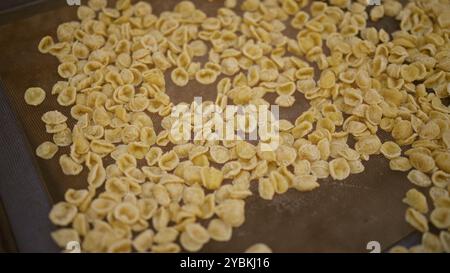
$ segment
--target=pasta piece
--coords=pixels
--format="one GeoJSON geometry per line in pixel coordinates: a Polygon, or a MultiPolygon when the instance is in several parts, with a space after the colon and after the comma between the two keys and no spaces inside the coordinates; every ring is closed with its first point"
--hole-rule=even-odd
{"type": "Polygon", "coordinates": [[[262,243],[258,243],[251,246],[245,250],[245,253],[272,253],[272,250],[266,245],[262,243]]]}
{"type": "Polygon", "coordinates": [[[25,92],[24,98],[26,103],[30,105],[35,106],[40,105],[45,99],[46,95],[45,91],[41,88],[35,87],[31,87],[33,88],[28,88],[25,92]]]}
{"type": "Polygon", "coordinates": [[[171,227],[167,227],[163,229],[162,229],[157,233],[153,236],[153,242],[160,244],[165,244],[174,242],[177,238],[179,233],[175,228],[171,227]]]}
{"type": "Polygon", "coordinates": [[[286,145],[281,145],[277,148],[276,153],[276,159],[279,165],[282,166],[287,166],[292,165],[295,160],[297,156],[295,149],[286,145]]]}
{"type": "Polygon", "coordinates": [[[186,224],[185,229],[186,235],[194,242],[202,245],[206,243],[210,240],[210,237],[208,231],[201,225],[197,223],[186,224]]]}
{"type": "Polygon", "coordinates": [[[319,84],[320,87],[326,89],[330,88],[334,86],[336,82],[335,74],[330,70],[326,70],[324,71],[323,71],[320,77],[319,84]]]}
{"type": "Polygon", "coordinates": [[[53,156],[57,153],[58,149],[58,146],[51,142],[47,141],[38,146],[36,149],[36,155],[40,157],[40,158],[47,159],[47,160],[53,158],[53,156]]]}
{"type": "Polygon", "coordinates": [[[152,247],[153,243],[154,234],[153,230],[149,229],[147,229],[139,234],[135,237],[132,243],[133,247],[139,252],[146,252],[152,247]]]}
{"type": "Polygon", "coordinates": [[[304,175],[300,176],[295,176],[292,182],[294,188],[301,192],[306,192],[311,191],[319,187],[321,185],[317,182],[317,178],[313,175],[304,175]]]}
{"type": "Polygon", "coordinates": [[[76,98],[77,92],[75,87],[69,86],[61,91],[58,95],[57,101],[60,105],[65,106],[69,106],[75,103],[76,102],[76,98]]]}
{"type": "Polygon", "coordinates": [[[67,121],[67,117],[58,111],[54,110],[56,111],[51,111],[47,112],[42,116],[42,120],[45,124],[52,125],[63,123],[67,121]]]}
{"type": "Polygon", "coordinates": [[[213,190],[218,189],[222,183],[224,177],[222,171],[219,170],[213,167],[202,167],[200,174],[201,178],[202,185],[208,189],[213,190]]]}
{"type": "Polygon", "coordinates": [[[415,209],[419,212],[424,214],[428,212],[428,206],[426,198],[423,194],[415,189],[410,189],[406,194],[405,199],[404,197],[403,202],[415,209]]]}
{"type": "Polygon", "coordinates": [[[208,68],[203,68],[205,69],[201,69],[195,73],[195,77],[198,82],[205,85],[211,84],[216,81],[217,77],[218,76],[216,71],[213,70],[208,68]]]}
{"type": "Polygon", "coordinates": [[[421,232],[426,232],[429,230],[427,218],[419,212],[416,210],[412,208],[408,208],[406,212],[406,217],[405,215],[406,222],[407,222],[413,227],[421,232]]]}
{"type": "Polygon", "coordinates": [[[391,159],[399,157],[401,154],[401,149],[396,143],[391,141],[386,141],[388,142],[384,142],[381,146],[380,151],[387,159],[391,159]]]}
{"type": "Polygon", "coordinates": [[[440,170],[433,172],[431,179],[432,179],[433,185],[438,186],[436,187],[444,188],[448,185],[450,185],[450,174],[440,170]]]}
{"type": "Polygon", "coordinates": [[[450,227],[450,208],[438,207],[433,210],[430,215],[430,220],[433,225],[440,229],[446,229],[450,227]]]}
{"type": "Polygon", "coordinates": [[[119,221],[125,224],[131,225],[137,222],[139,218],[139,209],[133,204],[129,202],[125,202],[118,204],[114,209],[114,217],[119,221]]]}
{"type": "Polygon", "coordinates": [[[69,175],[75,175],[80,174],[83,168],[82,165],[79,164],[75,162],[72,158],[67,155],[63,154],[59,159],[59,163],[64,174],[69,175]]]}
{"type": "Polygon", "coordinates": [[[207,230],[211,239],[222,242],[228,241],[231,239],[232,231],[232,227],[220,219],[214,218],[216,219],[213,219],[209,222],[207,230]]]}
{"type": "Polygon", "coordinates": [[[107,250],[108,253],[127,253],[131,252],[131,241],[128,239],[122,239],[117,241],[116,241],[109,246],[107,250]]]}
{"type": "Polygon", "coordinates": [[[186,187],[183,192],[183,202],[186,204],[192,204],[201,205],[204,203],[205,199],[205,194],[202,188],[200,187],[194,186],[190,186],[192,187],[186,187]]]}
{"type": "Polygon", "coordinates": [[[152,248],[152,252],[157,253],[176,253],[180,252],[180,247],[178,244],[174,243],[167,243],[169,244],[155,245],[152,248]]]}
{"type": "Polygon", "coordinates": [[[432,157],[422,153],[416,152],[409,155],[409,160],[411,164],[411,166],[424,173],[426,173],[432,171],[435,167],[435,163],[432,157]]]}
{"type": "Polygon", "coordinates": [[[180,242],[183,248],[187,250],[187,251],[194,252],[200,250],[203,246],[204,245],[199,242],[195,241],[187,232],[183,232],[180,236],[180,242]]]}
{"type": "Polygon", "coordinates": [[[211,147],[210,146],[209,153],[213,161],[220,164],[223,164],[230,160],[230,154],[229,150],[225,147],[217,145],[215,145],[211,147]]]}
{"type": "Polygon", "coordinates": [[[80,240],[79,234],[78,234],[76,230],[67,228],[62,228],[64,229],[59,229],[51,233],[51,236],[58,246],[65,249],[69,242],[73,241],[75,242],[79,242],[80,240]]]}
{"type": "Polygon", "coordinates": [[[429,176],[428,176],[424,173],[418,170],[412,170],[408,173],[407,177],[410,182],[420,187],[428,187],[430,186],[432,182],[429,176]]]}
{"type": "Polygon", "coordinates": [[[174,84],[178,86],[186,86],[189,80],[189,75],[188,73],[185,69],[181,67],[176,67],[171,73],[171,78],[174,84]]]}
{"type": "Polygon", "coordinates": [[[253,43],[249,42],[243,46],[242,51],[244,55],[245,56],[254,61],[259,59],[263,56],[263,52],[261,48],[257,45],[253,43]]]}
{"type": "Polygon", "coordinates": [[[259,181],[258,186],[258,190],[260,197],[266,200],[272,200],[275,193],[275,190],[273,184],[271,180],[267,178],[261,178],[259,181]]]}
{"type": "Polygon", "coordinates": [[[55,204],[49,214],[49,220],[56,225],[62,226],[66,226],[72,222],[75,217],[77,213],[77,209],[74,205],[64,202],[60,202],[56,204],[55,204]]]}
{"type": "Polygon", "coordinates": [[[152,166],[156,164],[159,160],[163,153],[162,149],[158,147],[151,147],[145,156],[145,160],[146,160],[148,166],[152,166]]]}
{"type": "Polygon", "coordinates": [[[446,152],[447,153],[441,152],[443,153],[438,153],[435,158],[435,162],[438,168],[446,172],[446,173],[450,173],[450,153],[446,152]]]}
{"type": "Polygon", "coordinates": [[[330,160],[329,167],[330,174],[334,180],[343,180],[349,176],[350,174],[350,167],[347,161],[343,158],[338,158],[331,161],[330,160]]]}
{"type": "Polygon", "coordinates": [[[440,253],[443,252],[443,248],[440,240],[439,237],[429,232],[422,234],[422,244],[424,247],[426,249],[436,253],[440,253]]]}
{"type": "Polygon", "coordinates": [[[224,179],[228,179],[233,178],[238,175],[241,171],[242,167],[240,163],[237,161],[232,161],[225,163],[222,168],[222,171],[224,179]]]}
{"type": "Polygon", "coordinates": [[[244,210],[245,202],[241,200],[227,199],[217,205],[216,210],[216,214],[226,223],[233,227],[237,227],[242,225],[245,219],[245,215],[244,210]]]}
{"type": "Polygon", "coordinates": [[[398,157],[390,160],[389,165],[391,170],[400,171],[404,172],[409,171],[412,167],[407,157],[398,157]]]}
{"type": "Polygon", "coordinates": [[[77,68],[75,64],[73,63],[65,62],[67,63],[63,63],[58,66],[58,73],[61,77],[66,79],[69,78],[73,77],[76,73],[77,72],[77,68]]]}
{"type": "Polygon", "coordinates": [[[175,168],[179,163],[179,159],[177,155],[174,151],[167,152],[169,153],[164,154],[159,158],[158,165],[162,170],[169,171],[175,169],[175,168]]]}
{"type": "Polygon", "coordinates": [[[441,241],[443,248],[446,253],[450,253],[450,232],[442,231],[441,230],[439,237],[441,241]]]}

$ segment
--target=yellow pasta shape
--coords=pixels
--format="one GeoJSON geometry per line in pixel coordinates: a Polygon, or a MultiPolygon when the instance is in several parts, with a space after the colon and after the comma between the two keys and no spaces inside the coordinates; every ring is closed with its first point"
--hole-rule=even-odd
{"type": "Polygon", "coordinates": [[[245,253],[272,253],[272,250],[266,245],[262,243],[258,243],[251,246],[245,250],[245,253]]]}
{"type": "Polygon", "coordinates": [[[438,207],[433,210],[430,215],[430,220],[432,224],[436,227],[440,229],[446,229],[450,227],[450,208],[448,207],[438,207]]]}
{"type": "Polygon", "coordinates": [[[450,232],[442,231],[441,230],[439,237],[442,244],[444,250],[448,253],[450,252],[450,232]]]}
{"type": "Polygon", "coordinates": [[[276,159],[279,165],[284,166],[288,166],[292,164],[295,160],[297,156],[296,150],[293,148],[289,146],[285,145],[281,145],[277,148],[276,153],[276,159]]]}
{"type": "Polygon", "coordinates": [[[75,103],[76,99],[77,92],[75,87],[69,86],[61,91],[58,95],[57,101],[60,105],[65,106],[69,106],[75,103]]]}
{"type": "Polygon", "coordinates": [[[329,169],[331,177],[336,180],[343,180],[349,176],[350,174],[350,167],[347,161],[343,158],[336,158],[338,159],[333,159],[329,164],[329,169]]]}
{"type": "Polygon", "coordinates": [[[73,77],[77,72],[77,68],[75,64],[74,63],[70,63],[66,62],[68,63],[63,63],[58,66],[58,74],[63,78],[67,79],[73,77]]]}
{"type": "Polygon", "coordinates": [[[241,164],[237,161],[231,161],[226,163],[225,163],[222,168],[223,177],[226,179],[234,178],[235,176],[239,174],[242,168],[241,164]]]}
{"type": "Polygon", "coordinates": [[[58,146],[51,142],[46,141],[38,146],[36,149],[36,155],[44,159],[50,159],[56,154],[58,150],[58,146]]]}
{"type": "Polygon", "coordinates": [[[162,170],[169,171],[175,169],[175,167],[179,164],[179,160],[178,156],[174,151],[170,151],[170,152],[164,154],[160,157],[158,161],[158,165],[162,170]]]}
{"type": "Polygon", "coordinates": [[[132,243],[133,247],[139,252],[146,252],[152,247],[153,243],[154,234],[153,230],[149,229],[146,230],[138,234],[134,239],[132,243]]]}
{"type": "Polygon", "coordinates": [[[183,200],[185,204],[190,204],[188,203],[199,205],[203,204],[203,203],[205,199],[205,194],[202,188],[197,186],[189,186],[191,187],[186,187],[183,192],[183,200]]]}
{"type": "Polygon", "coordinates": [[[379,151],[382,145],[380,139],[375,135],[368,135],[370,136],[365,136],[361,137],[355,145],[355,149],[361,154],[371,155],[372,154],[377,154],[379,151]]]}
{"type": "Polygon", "coordinates": [[[317,177],[313,175],[303,175],[299,176],[295,176],[292,182],[294,188],[301,192],[306,192],[311,191],[319,187],[320,185],[317,181],[317,177]]]}
{"type": "Polygon", "coordinates": [[[245,219],[245,215],[244,210],[245,202],[241,200],[227,199],[226,199],[216,207],[216,214],[226,223],[233,227],[237,227],[243,224],[243,223],[245,219]]]}
{"type": "Polygon", "coordinates": [[[215,146],[210,147],[209,152],[210,155],[212,160],[217,163],[222,164],[223,164],[230,160],[231,159],[229,150],[225,147],[217,145],[213,145],[215,146]]]}
{"type": "Polygon", "coordinates": [[[211,84],[216,81],[218,75],[216,71],[213,70],[208,68],[198,70],[195,74],[195,79],[200,83],[205,85],[210,84],[211,84]]]}
{"type": "Polygon", "coordinates": [[[320,152],[317,146],[312,144],[307,143],[307,144],[302,145],[298,150],[298,158],[301,159],[305,159],[311,162],[316,161],[320,158],[320,152]]]}
{"type": "Polygon", "coordinates": [[[120,170],[125,173],[127,171],[136,167],[137,165],[136,158],[131,155],[127,153],[123,153],[117,157],[116,163],[120,170]]]}
{"type": "Polygon", "coordinates": [[[79,242],[80,240],[79,234],[76,230],[67,228],[62,228],[64,229],[59,229],[51,233],[51,236],[58,246],[62,248],[66,248],[67,244],[72,241],[79,242]]]}
{"type": "Polygon", "coordinates": [[[175,84],[178,86],[186,86],[189,80],[189,75],[185,68],[180,67],[176,67],[171,73],[171,78],[174,84],[175,84]]]}
{"type": "Polygon", "coordinates": [[[182,232],[180,236],[180,243],[183,248],[188,251],[193,252],[200,250],[203,246],[203,244],[195,240],[185,231],[186,232],[182,232]]]}
{"type": "Polygon", "coordinates": [[[239,72],[240,68],[239,64],[237,59],[233,57],[228,57],[221,60],[221,72],[226,75],[229,76],[231,76],[239,72]]]}
{"type": "Polygon", "coordinates": [[[434,185],[438,187],[444,188],[448,185],[450,185],[450,174],[440,170],[433,172],[432,176],[431,178],[434,185]]]}
{"type": "Polygon", "coordinates": [[[81,190],[68,189],[65,193],[65,200],[69,203],[77,206],[81,204],[88,196],[89,193],[88,190],[81,189],[81,190]]]}
{"type": "Polygon", "coordinates": [[[127,253],[131,252],[131,241],[128,239],[121,239],[114,242],[110,245],[108,246],[107,251],[109,253],[127,253]]]}
{"type": "Polygon", "coordinates": [[[223,241],[228,241],[231,239],[232,231],[232,227],[228,224],[221,220],[222,219],[215,218],[210,221],[208,225],[207,230],[211,239],[218,241],[225,242],[223,241]]]}
{"type": "Polygon", "coordinates": [[[410,182],[420,187],[429,187],[432,183],[432,182],[429,176],[422,172],[418,170],[412,170],[408,173],[407,177],[410,182]]]}
{"type": "Polygon", "coordinates": [[[177,238],[179,233],[175,228],[171,227],[166,227],[157,232],[153,237],[153,242],[159,244],[166,244],[174,242],[177,238]]]}
{"type": "Polygon", "coordinates": [[[121,222],[125,224],[131,225],[137,222],[139,218],[139,209],[133,204],[129,202],[124,202],[119,204],[114,208],[114,212],[113,214],[115,218],[116,219],[121,222]]]}
{"type": "Polygon", "coordinates": [[[435,163],[432,157],[428,155],[423,153],[416,152],[409,155],[409,160],[412,166],[413,167],[420,171],[425,173],[429,172],[435,168],[435,163]]]}
{"type": "Polygon", "coordinates": [[[46,124],[53,125],[62,123],[67,121],[67,117],[58,111],[54,110],[56,111],[50,111],[45,113],[42,117],[42,121],[46,124]]]}
{"type": "Polygon", "coordinates": [[[437,154],[434,159],[435,159],[436,166],[440,169],[446,172],[446,173],[450,173],[450,153],[448,152],[441,152],[437,154]]]}
{"type": "Polygon", "coordinates": [[[258,183],[258,188],[259,196],[264,199],[267,200],[272,200],[275,193],[274,185],[273,184],[271,180],[267,178],[261,178],[258,183]]]}
{"type": "Polygon", "coordinates": [[[51,210],[49,214],[49,220],[56,225],[62,226],[66,226],[72,222],[77,213],[77,209],[74,205],[64,202],[60,202],[56,204],[55,204],[51,210]]]}
{"type": "Polygon", "coordinates": [[[33,106],[36,106],[42,103],[45,99],[46,95],[45,91],[41,88],[35,87],[30,87],[32,88],[28,88],[25,92],[24,97],[26,103],[33,106]]]}
{"type": "Polygon", "coordinates": [[[90,143],[90,147],[91,151],[101,155],[108,154],[112,152],[115,148],[114,144],[108,142],[104,140],[94,140],[90,143]]]}
{"type": "Polygon", "coordinates": [[[105,169],[102,165],[98,164],[91,168],[88,175],[88,184],[95,188],[99,188],[104,182],[106,178],[106,173],[105,169]]]}
{"type": "Polygon", "coordinates": [[[269,175],[269,179],[271,182],[276,193],[280,194],[284,193],[288,190],[289,186],[289,180],[284,175],[277,171],[271,171],[269,175]]]}
{"type": "Polygon", "coordinates": [[[409,171],[412,167],[407,157],[398,157],[390,160],[389,165],[391,170],[399,171],[403,171],[404,172],[409,171]]]}
{"type": "Polygon", "coordinates": [[[148,166],[152,166],[156,164],[159,160],[163,153],[162,149],[158,147],[151,147],[145,156],[145,160],[146,160],[148,166]]]}
{"type": "Polygon", "coordinates": [[[415,189],[410,189],[406,194],[405,199],[404,197],[403,202],[415,209],[419,212],[422,213],[427,213],[428,211],[428,206],[426,198],[423,194],[415,189]]]}
{"type": "Polygon", "coordinates": [[[422,214],[416,210],[412,208],[408,208],[406,212],[405,219],[411,226],[418,230],[422,232],[426,232],[429,230],[427,218],[422,214]]]}
{"type": "Polygon", "coordinates": [[[75,162],[72,158],[67,155],[63,154],[59,159],[59,163],[61,167],[63,173],[67,175],[75,175],[79,174],[82,170],[83,169],[82,165],[79,164],[75,162]]]}
{"type": "Polygon", "coordinates": [[[245,141],[238,141],[238,143],[236,145],[236,152],[238,157],[242,159],[250,159],[256,154],[256,150],[255,146],[245,141]]]}
{"type": "Polygon", "coordinates": [[[381,146],[380,151],[387,159],[391,159],[399,157],[401,154],[401,149],[396,143],[391,141],[386,141],[388,142],[384,142],[381,146]]]}
{"type": "Polygon", "coordinates": [[[116,205],[116,203],[115,201],[103,198],[98,198],[94,200],[93,200],[90,206],[90,210],[91,208],[96,214],[104,216],[105,215],[112,211],[116,205]]]}
{"type": "Polygon", "coordinates": [[[202,167],[201,172],[200,171],[202,185],[208,189],[213,190],[219,188],[222,183],[224,177],[222,171],[219,170],[213,167],[202,167]]]}
{"type": "Polygon", "coordinates": [[[259,59],[263,56],[263,53],[262,48],[252,42],[248,42],[243,46],[242,50],[243,54],[250,59],[255,61],[259,59]]]}

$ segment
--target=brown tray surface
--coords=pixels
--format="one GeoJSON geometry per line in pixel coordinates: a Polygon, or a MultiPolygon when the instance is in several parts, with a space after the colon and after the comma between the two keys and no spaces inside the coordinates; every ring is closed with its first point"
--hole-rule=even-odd
{"type": "MultiPolygon", "coordinates": [[[[387,160],[379,156],[372,156],[370,161],[364,163],[366,169],[363,173],[351,176],[343,182],[327,180],[321,181],[321,187],[310,193],[302,193],[292,190],[285,194],[276,196],[273,201],[266,201],[259,198],[257,193],[246,200],[246,220],[243,226],[233,230],[233,236],[230,242],[223,243],[211,242],[201,250],[207,252],[240,252],[252,244],[260,242],[266,243],[276,252],[367,252],[366,243],[374,240],[379,242],[384,250],[413,232],[412,228],[404,221],[405,206],[400,200],[411,186],[404,173],[390,171],[387,160]]],[[[6,94],[24,129],[25,136],[33,150],[42,142],[52,139],[45,131],[45,127],[40,118],[47,111],[57,109],[69,116],[68,109],[60,107],[49,91],[59,78],[56,71],[58,63],[55,57],[40,54],[36,48],[42,37],[49,34],[54,36],[58,25],[63,22],[76,19],[76,8],[61,4],[43,11],[41,6],[34,6],[29,13],[34,15],[24,18],[20,18],[0,27],[0,76],[4,84],[6,94]],[[24,90],[32,86],[39,86],[48,92],[47,99],[38,107],[27,106],[23,99],[24,90]]],[[[47,161],[37,158],[38,168],[42,175],[42,181],[53,203],[61,201],[67,188],[85,188],[87,183],[85,171],[81,176],[71,177],[63,175],[56,156],[53,160],[47,161]]],[[[176,103],[182,101],[190,102],[194,96],[203,96],[204,100],[213,98],[215,93],[215,84],[204,86],[191,82],[183,88],[176,87],[167,79],[167,90],[176,103]]],[[[281,109],[281,117],[293,120],[300,113],[306,109],[307,102],[299,96],[295,105],[289,110],[281,109]]],[[[201,0],[192,2],[210,15],[214,15],[221,1],[212,2],[201,0]]],[[[171,0],[151,0],[155,14],[172,8],[177,1],[171,0]]],[[[391,20],[380,25],[387,31],[397,29],[391,20]]],[[[49,236],[49,231],[43,231],[42,236],[49,236]]],[[[58,155],[68,150],[63,148],[58,155]]]]}

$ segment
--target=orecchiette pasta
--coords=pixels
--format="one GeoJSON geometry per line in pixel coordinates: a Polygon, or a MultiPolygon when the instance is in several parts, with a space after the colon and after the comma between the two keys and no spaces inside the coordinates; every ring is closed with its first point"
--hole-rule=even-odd
{"type": "Polygon", "coordinates": [[[262,243],[258,243],[251,246],[244,251],[247,253],[272,253],[272,250],[266,245],[262,243]]]}
{"type": "Polygon", "coordinates": [[[45,99],[46,95],[45,91],[41,88],[35,87],[31,87],[33,88],[28,88],[25,92],[24,98],[26,103],[33,106],[36,106],[42,103],[45,99]]]}
{"type": "Polygon", "coordinates": [[[38,146],[36,150],[36,155],[44,159],[50,159],[56,154],[58,150],[58,146],[51,142],[46,141],[38,146]]]}

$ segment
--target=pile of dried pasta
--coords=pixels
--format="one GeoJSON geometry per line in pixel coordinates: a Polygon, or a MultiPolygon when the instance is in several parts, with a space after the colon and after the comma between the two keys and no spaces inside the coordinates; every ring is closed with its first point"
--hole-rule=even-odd
{"type": "MultiPolygon", "coordinates": [[[[57,41],[47,35],[39,44],[39,52],[53,54],[60,62],[57,73],[64,79],[55,84],[51,92],[62,106],[70,107],[71,118],[77,122],[71,129],[67,123],[68,117],[57,111],[49,111],[41,117],[53,140],[41,144],[35,151],[40,158],[50,159],[63,147],[71,147],[58,160],[65,175],[78,175],[84,168],[88,169],[86,189],[69,189],[65,194],[65,200],[56,204],[48,216],[60,228],[51,235],[62,249],[70,241],[80,241],[83,252],[161,252],[198,251],[210,240],[229,241],[233,230],[245,221],[245,199],[251,194],[250,183],[257,183],[259,195],[268,200],[293,188],[303,192],[317,188],[321,179],[345,180],[349,175],[365,171],[363,162],[380,153],[388,159],[392,170],[406,172],[412,187],[405,195],[403,202],[407,204],[406,221],[423,234],[422,244],[411,248],[395,247],[392,252],[450,252],[450,108],[443,103],[450,96],[450,0],[414,0],[404,6],[396,0],[384,0],[380,6],[367,7],[370,1],[331,0],[327,1],[291,0],[226,0],[215,17],[209,17],[189,1],[178,2],[173,9],[154,16],[150,3],[119,0],[110,8],[105,0],[89,0],[87,6],[78,7],[78,21],[61,24],[57,30],[57,41]],[[244,141],[180,141],[173,138],[170,129],[175,120],[170,114],[174,105],[165,91],[165,74],[178,86],[183,87],[192,79],[206,85],[217,84],[217,101],[203,104],[267,105],[266,94],[276,94],[275,103],[282,107],[291,107],[295,102],[294,92],[301,92],[311,106],[294,121],[279,120],[281,145],[274,151],[261,151],[260,146],[244,141]],[[377,21],[386,16],[399,20],[400,30],[393,33],[367,26],[368,21],[377,21]],[[155,131],[151,116],[162,116],[162,131],[155,131]],[[381,131],[389,132],[392,139],[383,143],[377,135],[381,131]],[[288,28],[296,29],[297,37],[288,37],[282,33],[288,28]],[[197,61],[204,56],[207,62],[197,61]]],[[[39,105],[45,98],[45,90],[31,87],[24,95],[29,105],[39,105]]],[[[257,244],[248,251],[271,251],[265,244],[257,244]]]]}

